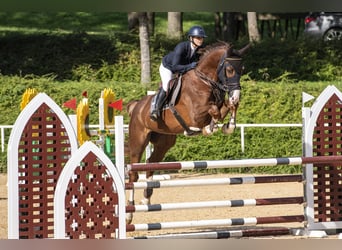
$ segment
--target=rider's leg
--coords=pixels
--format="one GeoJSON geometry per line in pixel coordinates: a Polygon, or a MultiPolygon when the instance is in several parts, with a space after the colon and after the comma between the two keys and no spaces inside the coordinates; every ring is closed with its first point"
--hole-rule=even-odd
{"type": "Polygon", "coordinates": [[[151,109],[150,118],[155,121],[157,120],[160,115],[161,110],[166,97],[166,94],[169,82],[172,77],[172,72],[161,64],[159,68],[159,70],[162,82],[162,86],[159,90],[157,94],[153,97],[151,104],[151,109]]]}
{"type": "Polygon", "coordinates": [[[151,109],[150,118],[154,121],[156,121],[160,115],[160,111],[162,107],[165,100],[166,94],[165,90],[161,87],[160,88],[157,94],[153,97],[151,105],[151,109]]]}

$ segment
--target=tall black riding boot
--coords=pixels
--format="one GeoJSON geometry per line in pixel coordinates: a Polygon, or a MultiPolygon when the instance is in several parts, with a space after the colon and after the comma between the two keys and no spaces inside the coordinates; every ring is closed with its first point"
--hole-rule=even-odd
{"type": "Polygon", "coordinates": [[[151,120],[156,121],[160,116],[160,112],[166,97],[166,92],[162,89],[164,88],[160,88],[158,92],[153,98],[151,104],[151,109],[150,116],[151,120]]]}

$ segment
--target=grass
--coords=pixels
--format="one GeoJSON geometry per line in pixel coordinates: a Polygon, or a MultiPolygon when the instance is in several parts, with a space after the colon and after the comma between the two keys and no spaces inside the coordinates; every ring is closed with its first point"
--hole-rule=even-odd
{"type": "Polygon", "coordinates": [[[104,13],[92,13],[78,12],[74,13],[62,12],[51,13],[23,12],[8,13],[3,11],[0,15],[0,31],[3,35],[12,32],[28,35],[33,34],[45,33],[60,34],[66,34],[78,31],[86,31],[90,34],[107,34],[114,31],[119,32],[128,32],[125,28],[127,25],[127,14],[122,12],[104,13]]]}

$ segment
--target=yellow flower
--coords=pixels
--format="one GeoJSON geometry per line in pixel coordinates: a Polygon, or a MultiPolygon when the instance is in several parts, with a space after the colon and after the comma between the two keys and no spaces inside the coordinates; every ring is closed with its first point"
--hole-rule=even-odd
{"type": "Polygon", "coordinates": [[[83,98],[80,102],[77,107],[77,136],[80,146],[86,141],[88,141],[90,138],[89,127],[89,109],[88,98],[83,98]]]}
{"type": "Polygon", "coordinates": [[[20,110],[22,111],[26,106],[38,93],[39,92],[35,89],[28,88],[28,90],[27,88],[24,94],[23,93],[22,100],[20,106],[20,110]]]}

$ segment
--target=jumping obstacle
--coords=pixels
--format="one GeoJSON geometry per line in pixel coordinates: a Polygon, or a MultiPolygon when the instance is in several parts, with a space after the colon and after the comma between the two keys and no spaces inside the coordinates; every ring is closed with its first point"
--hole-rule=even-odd
{"type": "MultiPolygon", "coordinates": [[[[126,226],[126,232],[145,231],[150,231],[167,229],[196,228],[202,228],[242,226],[254,226],[268,224],[290,223],[294,222],[301,223],[305,221],[305,216],[302,214],[298,215],[275,216],[263,217],[237,218],[219,219],[188,221],[180,221],[140,224],[132,224],[126,226]]],[[[261,159],[250,159],[246,165],[246,160],[203,161],[193,162],[144,163],[128,164],[126,168],[130,171],[163,170],[194,170],[214,168],[247,167],[245,166],[254,167],[267,165],[288,164],[297,165],[304,161],[315,161],[314,157],[305,159],[300,157],[295,158],[261,159]]],[[[304,197],[279,197],[275,198],[245,199],[220,201],[186,202],[145,205],[130,205],[126,206],[126,213],[139,212],[150,212],[189,209],[255,206],[300,204],[304,204],[304,197]]],[[[207,179],[187,180],[152,181],[129,183],[125,183],[125,189],[165,188],[194,186],[217,185],[259,184],[294,182],[303,182],[303,175],[275,175],[273,176],[259,176],[207,179]]],[[[177,233],[179,234],[141,237],[136,238],[201,238],[219,238],[244,237],[251,234],[252,232],[260,236],[274,236],[292,233],[289,228],[284,228],[275,230],[267,229],[254,229],[251,231],[236,230],[238,231],[205,232],[177,233]]],[[[334,159],[318,158],[320,162],[331,161],[334,159]]],[[[342,156],[336,159],[342,160],[342,156]]]]}
{"type": "MultiPolygon", "coordinates": [[[[328,86],[317,99],[311,109],[304,107],[304,92],[303,95],[303,107],[302,111],[303,123],[303,152],[306,157],[297,157],[266,159],[232,160],[233,161],[209,161],[158,163],[140,164],[142,163],[131,164],[126,167],[130,171],[145,171],[153,169],[166,170],[166,169],[181,170],[210,169],[208,168],[224,168],[228,165],[231,167],[246,167],[286,165],[303,165],[304,204],[304,221],[303,225],[306,233],[316,230],[321,230],[342,228],[341,216],[342,208],[342,202],[341,198],[342,188],[340,188],[342,172],[341,170],[342,160],[340,150],[342,143],[340,133],[340,124],[342,124],[342,120],[340,115],[342,95],[334,86],[328,86]],[[334,200],[330,199],[334,196],[334,200]]],[[[144,185],[130,184],[130,188],[144,188],[149,187],[154,188],[171,186],[162,182],[150,182],[144,185]]],[[[163,224],[152,224],[150,228],[160,228],[163,224]]],[[[142,228],[149,228],[149,224],[139,226],[142,228]]],[[[156,208],[146,207],[143,209],[159,209],[157,204],[156,208]]],[[[134,226],[130,226],[127,230],[131,230],[134,226]]]]}
{"type": "MultiPolygon", "coordinates": [[[[35,97],[21,113],[12,130],[9,142],[8,155],[8,211],[9,239],[26,238],[55,238],[59,239],[72,238],[127,238],[126,231],[147,229],[172,228],[175,223],[178,228],[192,227],[192,221],[161,222],[130,225],[125,225],[125,216],[128,209],[142,210],[157,209],[152,205],[144,208],[137,206],[133,208],[126,207],[125,200],[126,185],[133,187],[137,184],[125,184],[124,144],[122,119],[115,119],[115,166],[104,152],[89,141],[78,147],[74,129],[60,108],[45,95],[35,97]]],[[[301,223],[305,233],[317,230],[341,229],[342,197],[342,162],[340,158],[342,145],[341,128],[342,93],[332,86],[328,86],[319,96],[312,107],[302,109],[303,123],[303,153],[306,157],[296,157],[267,159],[256,159],[252,165],[293,164],[303,165],[303,175],[294,181],[303,183],[304,197],[293,197],[294,201],[285,200],[271,201],[271,198],[218,201],[232,207],[244,204],[248,206],[262,202],[278,205],[289,202],[296,204],[302,201],[303,213],[299,215],[237,218],[218,220],[199,220],[194,228],[206,228],[210,225],[236,226],[249,225],[261,225],[283,223],[294,221],[301,223]]],[[[264,229],[220,230],[215,232],[184,233],[188,237],[194,238],[207,237],[242,237],[252,235],[273,235],[282,234],[292,231],[287,228],[280,230],[264,229]]],[[[203,161],[188,163],[170,163],[177,165],[189,165],[188,169],[202,169],[223,162],[203,161]]],[[[229,178],[229,183],[248,183],[252,178],[229,178]]],[[[172,210],[177,204],[154,204],[162,210],[172,210]]],[[[232,160],[233,167],[246,167],[244,160],[232,160]]],[[[187,209],[193,206],[204,207],[214,204],[203,204],[196,203],[182,205],[187,209]]],[[[152,187],[165,185],[157,181],[152,187]]],[[[135,164],[126,167],[132,172],[135,164]]],[[[171,238],[184,237],[180,235],[170,235],[171,238]]],[[[164,169],[166,163],[160,163],[164,169]]]]}

